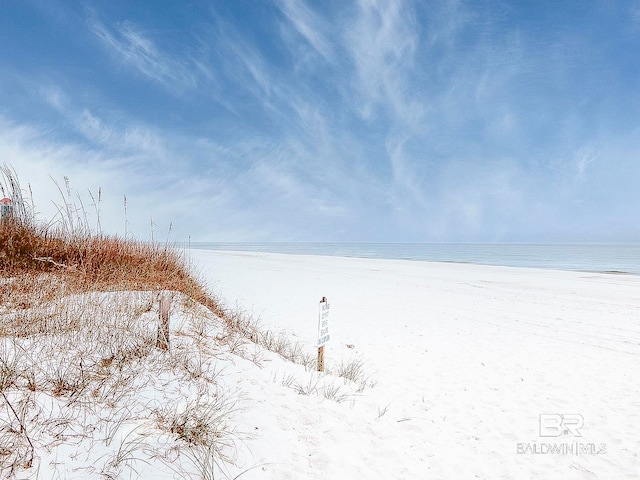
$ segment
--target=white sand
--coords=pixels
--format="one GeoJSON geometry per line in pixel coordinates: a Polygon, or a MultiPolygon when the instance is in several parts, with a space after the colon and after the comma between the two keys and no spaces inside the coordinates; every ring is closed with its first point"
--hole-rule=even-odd
{"type": "MultiPolygon", "coordinates": [[[[640,277],[436,263],[202,251],[192,251],[192,259],[224,301],[260,316],[265,327],[287,332],[308,354],[315,355],[319,301],[324,295],[330,300],[330,341],[325,350],[328,370],[355,359],[362,360],[369,387],[359,393],[357,384],[331,374],[319,375],[245,340],[237,340],[217,319],[178,295],[171,309],[171,351],[150,350],[147,354],[98,368],[116,344],[126,347],[155,337],[157,318],[152,292],[117,292],[68,297],[69,315],[80,314],[78,331],[41,336],[0,339],[0,360],[25,375],[32,370],[42,388],[7,387],[0,411],[0,464],[19,449],[29,452],[26,436],[33,442],[33,462],[0,471],[1,479],[79,479],[126,478],[152,480],[227,478],[290,480],[323,479],[639,479],[640,467],[640,277]],[[186,439],[207,434],[233,462],[202,465],[213,457],[186,439]],[[78,386],[56,395],[47,385],[59,378],[78,386]],[[18,410],[8,409],[7,398],[18,410]]],[[[2,315],[26,315],[10,310],[2,315]]]]}
{"type": "Polygon", "coordinates": [[[227,305],[238,304],[260,316],[264,325],[292,333],[313,351],[317,333],[318,301],[325,295],[331,304],[331,340],[325,352],[329,367],[354,356],[362,359],[368,373],[378,381],[375,386],[341,404],[315,395],[299,395],[280,380],[289,374],[285,363],[270,359],[259,368],[246,361],[225,367],[225,378],[244,392],[243,411],[236,416],[239,430],[255,434],[238,448],[238,471],[255,465],[241,479],[474,479],[640,479],[640,277],[438,263],[203,251],[191,251],[192,258],[227,305]],[[571,431],[558,437],[540,437],[540,414],[579,414],[584,422],[575,436],[571,431]],[[561,453],[548,453],[549,448],[561,449],[561,453]]]}

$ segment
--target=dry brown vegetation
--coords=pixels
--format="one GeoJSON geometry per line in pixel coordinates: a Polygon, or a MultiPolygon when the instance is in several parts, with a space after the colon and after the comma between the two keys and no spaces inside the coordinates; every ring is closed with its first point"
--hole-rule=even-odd
{"type": "MultiPolygon", "coordinates": [[[[0,168],[0,193],[13,201],[13,214],[0,220],[0,478],[45,478],[38,472],[47,471],[55,478],[66,478],[65,462],[58,463],[56,449],[75,445],[87,452],[85,464],[74,468],[88,478],[121,478],[143,464],[164,465],[181,478],[220,478],[221,462],[232,462],[237,434],[228,424],[229,416],[237,410],[237,401],[219,386],[219,359],[231,353],[260,365],[263,347],[311,371],[316,368],[313,350],[282,333],[261,329],[257,319],[237,309],[226,309],[193,273],[185,251],[168,245],[106,235],[90,228],[82,207],[77,209],[66,196],[57,222],[37,222],[32,205],[24,200],[16,175],[6,166],[0,168]],[[177,321],[171,324],[171,350],[158,350],[158,295],[162,292],[174,298],[171,309],[177,321]],[[105,452],[92,458],[89,452],[105,452]]],[[[339,386],[326,385],[313,375],[306,381],[285,378],[282,383],[305,395],[317,394],[340,402],[352,397],[339,386]]],[[[370,383],[359,362],[351,362],[340,367],[337,374],[358,386],[357,393],[370,383]]]]}
{"type": "MultiPolygon", "coordinates": [[[[93,231],[87,224],[85,212],[73,219],[75,208],[69,208],[68,199],[62,198],[67,208],[61,210],[63,217],[56,223],[38,222],[31,213],[34,207],[26,204],[17,177],[7,166],[0,167],[0,180],[1,194],[11,199],[13,203],[13,215],[0,220],[0,277],[12,281],[0,283],[0,305],[9,303],[15,306],[32,304],[34,296],[45,301],[52,301],[63,291],[65,295],[99,291],[170,291],[179,292],[210,309],[214,314],[224,317],[224,311],[217,300],[193,274],[183,251],[157,242],[147,242],[107,235],[93,231]]],[[[8,326],[3,324],[0,328],[6,335],[8,326]]]]}
{"type": "MultiPolygon", "coordinates": [[[[90,291],[143,290],[168,290],[181,292],[208,307],[215,313],[223,313],[218,302],[190,272],[183,253],[169,246],[99,234],[68,232],[58,228],[18,218],[5,218],[0,224],[0,277],[23,278],[30,280],[39,275],[45,274],[64,284],[69,293],[80,293],[90,291]]],[[[29,283],[25,289],[31,290],[29,283]]]]}
{"type": "Polygon", "coordinates": [[[242,335],[232,330],[239,317],[228,314],[193,272],[184,251],[169,245],[107,235],[89,228],[86,213],[63,195],[59,219],[54,222],[36,221],[33,205],[26,202],[16,175],[6,166],[0,168],[0,196],[12,199],[12,214],[0,220],[0,478],[31,478],[30,471],[37,477],[47,452],[71,438],[113,453],[107,454],[98,469],[89,463],[85,474],[102,478],[119,478],[124,469],[134,469],[137,462],[147,463],[156,455],[161,463],[166,453],[156,440],[167,434],[174,438],[167,449],[183,448],[197,470],[206,467],[212,470],[233,451],[233,435],[226,433],[225,422],[236,401],[218,390],[215,356],[229,349],[219,340],[242,335]],[[198,391],[197,400],[186,410],[169,397],[160,406],[137,403],[140,389],[162,392],[162,385],[154,386],[159,372],[175,372],[177,385],[198,391]],[[176,337],[170,353],[157,350],[157,298],[161,291],[174,299],[173,312],[186,323],[172,326],[176,337]],[[117,446],[113,440],[129,430],[117,446]],[[216,458],[200,458],[199,453],[216,458]],[[140,418],[151,420],[141,425],[140,418]]]}
{"type": "MultiPolygon", "coordinates": [[[[49,285],[57,291],[63,287],[67,295],[94,291],[132,291],[167,290],[180,292],[211,309],[213,313],[222,315],[222,309],[214,296],[207,292],[202,283],[190,272],[183,253],[170,247],[158,244],[101,235],[67,232],[45,225],[38,225],[15,218],[5,218],[0,224],[0,277],[14,279],[11,283],[3,284],[0,302],[10,301],[12,297],[28,295],[49,285]],[[50,278],[45,284],[40,284],[43,277],[50,278]]],[[[25,297],[22,302],[29,302],[25,297]]]]}

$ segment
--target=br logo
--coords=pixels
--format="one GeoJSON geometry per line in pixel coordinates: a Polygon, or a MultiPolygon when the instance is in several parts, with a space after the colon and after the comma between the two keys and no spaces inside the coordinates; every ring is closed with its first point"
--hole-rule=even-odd
{"type": "Polygon", "coordinates": [[[560,437],[564,435],[568,436],[581,437],[580,429],[584,426],[584,421],[583,416],[579,414],[540,414],[539,424],[540,428],[540,437],[560,437]]]}

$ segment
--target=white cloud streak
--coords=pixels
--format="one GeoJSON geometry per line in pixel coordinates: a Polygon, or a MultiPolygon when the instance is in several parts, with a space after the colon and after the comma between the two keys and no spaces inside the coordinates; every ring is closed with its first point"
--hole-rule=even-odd
{"type": "Polygon", "coordinates": [[[353,25],[348,27],[346,37],[357,74],[358,89],[362,103],[361,112],[364,119],[372,119],[376,114],[376,106],[381,106],[394,115],[404,128],[413,130],[420,129],[425,111],[423,105],[419,102],[412,100],[406,78],[411,76],[415,63],[414,55],[419,38],[417,34],[411,6],[402,0],[382,1],[361,0],[358,4],[358,15],[353,25]]]}
{"type": "Polygon", "coordinates": [[[327,61],[331,62],[335,57],[332,45],[323,32],[328,29],[325,19],[316,14],[304,1],[288,0],[280,0],[277,3],[283,13],[297,32],[311,45],[313,49],[321,55],[327,61]]]}
{"type": "Polygon", "coordinates": [[[213,73],[201,63],[188,63],[178,57],[162,51],[151,38],[129,21],[121,22],[110,28],[94,17],[90,17],[88,22],[89,28],[102,42],[109,52],[120,62],[132,68],[148,78],[162,85],[170,90],[180,92],[193,89],[198,85],[198,72],[210,78],[213,73]]]}

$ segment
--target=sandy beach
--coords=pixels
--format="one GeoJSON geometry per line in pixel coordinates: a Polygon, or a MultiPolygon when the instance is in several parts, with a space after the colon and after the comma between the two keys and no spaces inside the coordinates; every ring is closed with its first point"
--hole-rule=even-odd
{"type": "Polygon", "coordinates": [[[483,478],[488,479],[631,479],[640,477],[640,277],[635,276],[423,262],[254,253],[192,251],[189,256],[226,305],[237,306],[260,317],[263,326],[283,330],[315,352],[319,299],[327,297],[331,307],[330,325],[331,339],[325,353],[328,368],[357,357],[373,385],[341,402],[312,395],[302,395],[284,386],[287,374],[313,379],[315,375],[268,357],[261,367],[241,360],[225,368],[225,378],[243,393],[243,413],[236,416],[239,430],[253,433],[238,450],[237,471],[250,468],[241,478],[308,479],[394,478],[401,479],[483,478]]]}
{"type": "Polygon", "coordinates": [[[10,0],[2,2],[0,81],[0,480],[640,480],[640,0],[573,2],[421,0],[99,1],[10,0]]]}

